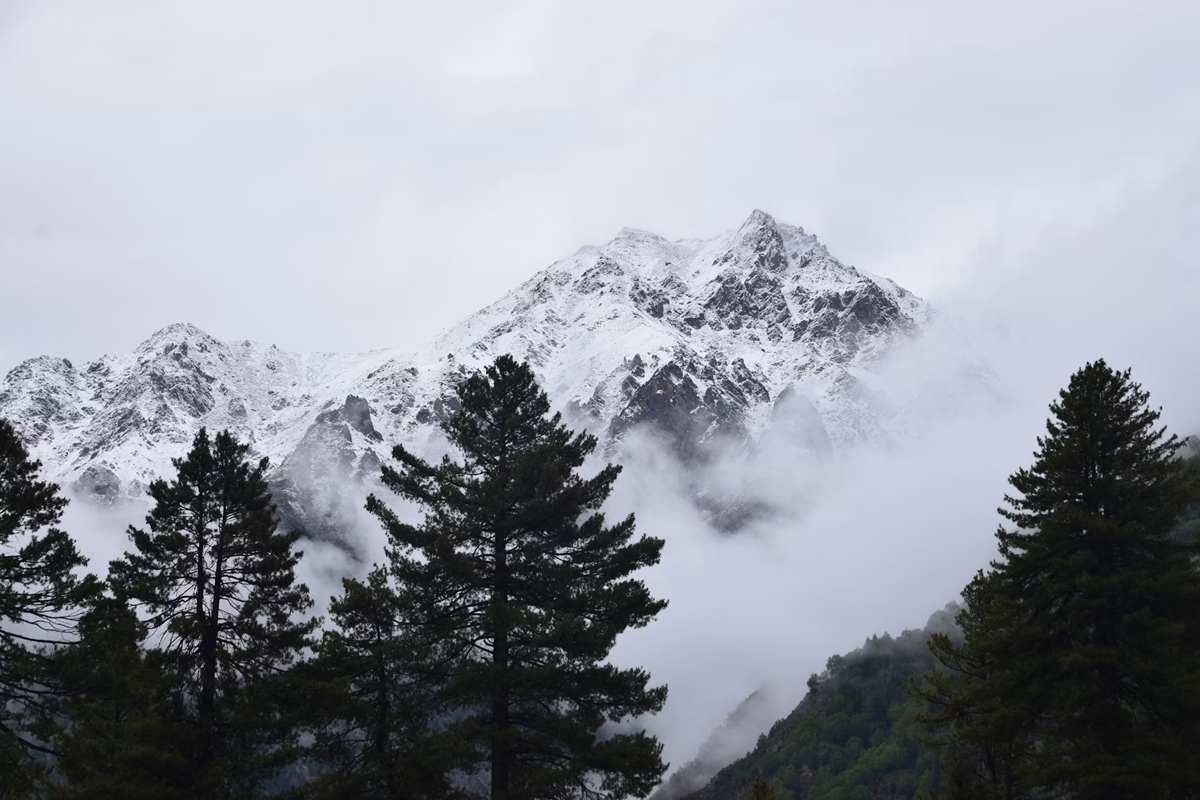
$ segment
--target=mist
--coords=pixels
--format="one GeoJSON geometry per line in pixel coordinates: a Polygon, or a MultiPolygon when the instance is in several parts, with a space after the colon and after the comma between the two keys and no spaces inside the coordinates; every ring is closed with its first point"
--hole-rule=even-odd
{"type": "MultiPolygon", "coordinates": [[[[651,625],[622,635],[611,658],[621,666],[642,666],[671,691],[663,713],[639,721],[664,742],[666,759],[676,768],[687,760],[743,699],[760,690],[762,731],[801,700],[809,674],[822,671],[827,657],[854,649],[871,635],[920,627],[994,557],[998,514],[1009,473],[1030,464],[1051,403],[1077,368],[1101,357],[1117,368],[1131,367],[1173,433],[1200,434],[1200,348],[1194,326],[1200,297],[1198,169],[1192,168],[1149,185],[1128,188],[1101,213],[1067,218],[1039,231],[1015,230],[975,260],[967,282],[936,298],[937,320],[920,338],[897,347],[871,378],[871,389],[892,404],[907,433],[887,446],[865,445],[825,458],[770,450],[733,454],[708,466],[705,481],[742,490],[774,510],[734,535],[717,530],[695,503],[696,474],[683,468],[650,436],[633,435],[623,443],[621,476],[605,509],[612,520],[635,512],[640,532],[666,539],[662,562],[640,576],[669,605],[651,625]]],[[[352,549],[306,540],[298,574],[309,586],[321,614],[345,575],[362,575],[383,557],[384,535],[376,520],[360,508],[372,486],[342,487],[356,509],[347,524],[352,549]]],[[[133,505],[104,510],[75,501],[63,521],[99,574],[127,548],[125,526],[140,523],[146,508],[133,505]]],[[[419,520],[420,510],[382,492],[403,519],[419,520]]],[[[754,732],[743,731],[734,753],[752,747],[754,732]]],[[[438,456],[446,443],[435,440],[426,456],[438,456]]]]}
{"type": "MultiPolygon", "coordinates": [[[[1151,186],[1132,188],[1102,214],[1066,219],[1042,232],[1011,231],[1009,252],[982,254],[969,281],[936,300],[938,321],[917,341],[897,349],[881,368],[873,389],[892,399],[911,424],[911,435],[890,447],[862,446],[831,458],[740,462],[726,479],[752,488],[779,513],[732,537],[713,528],[691,502],[689,477],[648,439],[632,445],[608,509],[613,516],[635,511],[641,532],[666,539],[662,562],[644,576],[654,593],[671,603],[651,626],[625,634],[613,654],[615,663],[643,666],[671,691],[664,712],[643,722],[665,743],[665,758],[678,768],[744,698],[764,688],[770,704],[766,724],[787,714],[803,696],[808,675],[823,670],[827,657],[854,649],[872,635],[921,627],[996,556],[994,533],[1009,474],[1030,463],[1056,395],[1083,364],[1103,357],[1113,368],[1131,368],[1172,433],[1200,435],[1200,339],[1195,328],[1200,298],[1200,199],[1195,168],[1151,186]]],[[[742,752],[753,747],[754,735],[743,741],[742,752]]]]}
{"type": "Polygon", "coordinates": [[[1194,156],[1200,124],[1196,37],[1200,6],[1176,0],[978,4],[931,0],[915,4],[783,2],[777,0],[571,3],[341,4],[271,0],[254,4],[62,4],[16,1],[0,4],[0,150],[0,261],[9,291],[36,301],[12,305],[0,320],[0,372],[43,352],[88,362],[104,353],[124,353],[165,324],[187,320],[223,339],[267,340],[293,351],[356,351],[405,343],[454,322],[584,243],[602,243],[627,224],[674,238],[712,235],[739,223],[755,206],[819,235],[840,259],[886,275],[923,296],[962,284],[979,260],[1011,254],[1013,226],[1056,226],[1065,212],[1106,206],[1133,180],[1154,180],[1194,156]],[[69,322],[45,324],[49,299],[69,322]]]}

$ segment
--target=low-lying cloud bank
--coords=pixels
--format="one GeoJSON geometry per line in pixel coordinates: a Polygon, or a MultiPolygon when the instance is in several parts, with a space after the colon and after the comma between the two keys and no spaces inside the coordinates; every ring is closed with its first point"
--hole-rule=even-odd
{"type": "MultiPolygon", "coordinates": [[[[908,438],[888,448],[864,447],[830,459],[763,448],[757,456],[731,458],[711,466],[709,482],[738,489],[776,510],[734,537],[716,530],[694,503],[695,479],[650,440],[636,437],[626,442],[626,468],[606,509],[613,519],[636,511],[641,532],[667,539],[662,563],[643,576],[655,593],[671,602],[654,624],[623,636],[613,656],[619,664],[644,666],[671,691],[665,712],[644,722],[665,742],[666,758],[676,766],[688,759],[741,700],[768,686],[765,720],[783,716],[800,700],[809,673],[821,671],[828,656],[853,649],[871,634],[920,627],[993,558],[998,507],[1010,473],[1030,462],[1051,401],[1083,362],[1103,357],[1116,367],[1131,366],[1174,432],[1200,433],[1200,347],[1196,321],[1200,295],[1199,170],[1194,166],[1148,189],[1128,188],[1102,217],[1064,219],[1048,232],[1000,231],[996,246],[981,255],[975,277],[952,295],[933,299],[944,313],[925,338],[896,352],[874,384],[912,422],[908,438]]],[[[383,557],[383,534],[365,510],[353,519],[352,534],[366,558],[359,563],[334,546],[308,542],[300,572],[322,610],[345,574],[360,574],[383,557]]],[[[64,521],[99,573],[128,546],[123,530],[145,512],[134,507],[104,510],[73,502],[64,521]]]]}
{"type": "Polygon", "coordinates": [[[877,387],[894,399],[915,422],[910,439],[892,448],[861,448],[824,463],[811,460],[743,465],[756,492],[787,513],[755,523],[747,534],[731,538],[714,530],[689,500],[689,481],[653,447],[635,447],[609,507],[614,515],[636,510],[641,531],[667,539],[663,560],[645,579],[670,605],[652,626],[625,635],[614,654],[618,663],[643,665],[671,690],[665,712],[646,724],[665,741],[666,757],[676,766],[687,760],[739,702],[761,687],[771,687],[775,719],[787,713],[803,695],[808,674],[821,671],[828,656],[855,648],[869,635],[920,627],[994,557],[997,514],[1011,472],[1029,464],[1056,394],[1086,361],[1103,358],[1115,368],[1131,367],[1173,433],[1200,434],[1200,227],[1200,168],[1193,166],[1150,188],[1124,187],[1105,214],[1082,220],[1065,213],[1057,226],[1041,233],[1004,231],[1005,246],[982,258],[973,280],[938,302],[943,317],[920,343],[896,352],[877,387]],[[985,381],[967,379],[982,360],[991,372],[985,381]]]}

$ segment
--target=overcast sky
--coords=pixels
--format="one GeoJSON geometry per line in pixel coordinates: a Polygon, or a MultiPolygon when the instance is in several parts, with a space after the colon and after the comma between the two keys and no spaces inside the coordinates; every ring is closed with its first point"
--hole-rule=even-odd
{"type": "MultiPolygon", "coordinates": [[[[736,226],[756,207],[819,235],[841,260],[895,279],[935,303],[986,352],[1008,404],[962,408],[929,434],[925,446],[849,464],[797,535],[789,526],[736,553],[689,518],[670,491],[650,502],[627,480],[620,498],[674,548],[651,582],[673,602],[662,621],[624,643],[624,655],[671,685],[673,701],[659,722],[672,761],[684,759],[730,707],[776,669],[803,676],[873,632],[919,626],[988,560],[1005,476],[1027,462],[1049,401],[1083,360],[1104,356],[1135,371],[1180,433],[1200,431],[1200,2],[1182,2],[648,2],[348,2],[58,3],[0,0],[0,373],[39,353],[85,360],[126,352],[166,323],[188,320],[223,339],[253,338],[294,350],[364,350],[428,338],[554,261],[631,225],[674,238],[711,236],[736,226]]],[[[946,362],[933,347],[902,362],[904,381],[938,387],[946,362]]],[[[120,546],[93,536],[88,547],[120,546]]]]}
{"type": "Polygon", "coordinates": [[[674,238],[712,235],[737,226],[755,206],[821,236],[842,260],[887,276],[938,302],[981,275],[1020,271],[1026,251],[1063,225],[1084,226],[1135,198],[1184,197],[1168,214],[1195,210],[1196,184],[1179,187],[1180,174],[1196,175],[1200,121],[1200,5],[1194,2],[916,3],[681,2],[205,3],[55,3],[0,1],[0,372],[33,355],[55,353],[78,361],[129,350],[165,323],[189,320],[221,338],[253,338],[296,350],[361,350],[427,338],[583,244],[604,242],[627,224],[674,238]]]}

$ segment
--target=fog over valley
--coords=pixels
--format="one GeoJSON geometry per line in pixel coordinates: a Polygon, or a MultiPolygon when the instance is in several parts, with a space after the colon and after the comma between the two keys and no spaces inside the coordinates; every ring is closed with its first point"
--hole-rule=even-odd
{"type": "MultiPolygon", "coordinates": [[[[1009,568],[997,543],[1010,477],[1059,439],[1046,422],[1062,390],[1100,359],[1148,391],[1157,426],[1191,439],[1180,471],[1200,471],[1200,4],[1012,2],[992,9],[941,1],[856,7],[827,2],[0,4],[0,784],[33,797],[137,796],[124,747],[160,740],[182,748],[155,765],[182,796],[647,797],[655,800],[963,799],[1002,776],[952,731],[946,750],[918,740],[938,722],[909,678],[928,672],[938,646],[1007,655],[1022,637],[987,639],[986,603],[972,600],[966,634],[951,624],[965,586],[1003,610],[1023,607],[979,571],[1009,568]],[[517,386],[527,366],[565,426],[596,438],[595,452],[524,478],[539,490],[622,470],[601,506],[607,525],[636,516],[637,534],[664,539],[660,560],[627,576],[667,603],[644,627],[611,610],[579,609],[587,592],[608,598],[604,581],[560,578],[591,550],[565,546],[541,565],[564,585],[550,641],[618,629],[608,660],[629,696],[656,708],[648,689],[629,690],[639,669],[668,686],[658,713],[571,719],[584,733],[549,758],[571,779],[521,772],[504,677],[489,685],[491,721],[453,741],[447,732],[470,729],[470,693],[422,695],[436,656],[469,668],[507,658],[501,627],[474,638],[428,621],[414,595],[368,591],[374,566],[413,553],[408,578],[438,560],[395,531],[501,535],[461,510],[432,512],[384,485],[390,468],[415,488],[464,452],[451,444],[467,429],[482,443],[489,426],[458,428],[471,379],[513,357],[517,386]],[[279,626],[319,617],[336,634],[353,615],[395,649],[380,685],[414,691],[378,717],[400,727],[360,734],[339,639],[295,643],[255,680],[233,668],[217,677],[215,633],[192,656],[147,656],[170,615],[62,577],[97,573],[132,551],[129,526],[145,527],[154,479],[172,477],[200,431],[227,431],[269,463],[260,487],[271,493],[282,531],[301,530],[295,575],[311,592],[279,626]],[[59,524],[90,563],[42,565],[46,585],[99,614],[85,624],[93,651],[26,643],[38,614],[11,605],[39,583],[8,571],[36,531],[54,528],[52,512],[25,529],[14,487],[26,452],[70,501],[59,524]],[[308,696],[282,704],[329,714],[319,724],[270,709],[284,739],[221,732],[266,730],[229,710],[294,656],[308,696]],[[143,727],[105,728],[104,705],[65,687],[125,675],[117,716],[143,727]],[[634,743],[609,759],[638,777],[599,788],[606,761],[589,773],[572,760],[607,742],[634,743]],[[396,514],[390,539],[367,497],[374,495],[396,514]]],[[[1092,740],[1055,749],[1061,733],[1041,711],[1057,687],[1024,705],[1009,799],[1083,795],[1066,778],[1049,790],[1037,758],[1079,766],[1092,740]]],[[[1200,499],[1161,479],[1173,516],[1113,530],[1140,532],[1174,554],[1200,529],[1200,499]]],[[[1159,607],[1132,577],[1096,607],[1159,607]]],[[[491,625],[510,612],[499,589],[468,612],[491,625]]],[[[1184,764],[1190,726],[1145,762],[1184,764]]],[[[1160,606],[1189,615],[1164,559],[1160,606]]],[[[1166,768],[1132,785],[1200,789],[1166,768]]],[[[1179,692],[1178,720],[1200,720],[1200,693],[1179,692]]],[[[1050,669],[1037,653],[1015,653],[1020,672],[1050,669]]],[[[1126,683],[1174,687],[1167,668],[1126,683]]],[[[987,706],[964,677],[953,697],[987,706]]],[[[1142,711],[1129,710],[1127,731],[1141,731],[1142,711]]]]}
{"type": "MultiPolygon", "coordinates": [[[[613,656],[617,664],[642,666],[671,689],[666,709],[645,723],[665,742],[667,761],[681,765],[740,702],[756,690],[767,689],[763,728],[799,702],[809,673],[821,671],[828,656],[849,651],[871,635],[922,627],[930,614],[944,606],[995,553],[996,506],[1007,491],[1006,477],[1027,462],[1044,425],[1047,407],[1074,365],[1099,357],[1134,367],[1134,375],[1164,407],[1166,424],[1183,435],[1200,431],[1195,364],[1200,348],[1189,332],[1197,278],[1184,259],[1195,230],[1156,210],[1176,199],[1168,192],[1144,198],[1064,237],[1049,237],[1020,264],[1021,281],[979,280],[940,304],[933,322],[917,338],[903,340],[873,369],[872,388],[908,418],[906,438],[885,443],[865,441],[828,453],[727,443],[707,463],[684,465],[661,437],[639,430],[620,444],[623,473],[605,509],[613,519],[635,512],[640,531],[667,539],[662,563],[644,576],[655,594],[671,602],[655,623],[623,635],[613,656]],[[740,503],[766,509],[731,534],[695,499],[699,490],[736,497],[740,503]],[[1147,248],[1148,233],[1167,246],[1147,248]]],[[[321,604],[339,590],[342,574],[362,574],[381,557],[384,540],[377,521],[359,508],[369,487],[349,480],[340,490],[351,513],[346,529],[352,552],[333,544],[307,541],[300,571],[321,604]]],[[[120,531],[143,513],[136,503],[104,509],[78,501],[68,511],[66,524],[99,569],[128,545],[120,531]]],[[[435,439],[425,445],[433,456],[442,452],[435,439]]]]}

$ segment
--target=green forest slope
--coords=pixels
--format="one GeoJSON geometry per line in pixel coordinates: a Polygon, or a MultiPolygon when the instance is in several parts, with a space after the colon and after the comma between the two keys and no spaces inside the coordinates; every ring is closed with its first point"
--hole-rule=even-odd
{"type": "Polygon", "coordinates": [[[843,656],[830,657],[825,673],[810,677],[808,695],[790,715],[775,723],[751,753],[719,772],[705,788],[691,796],[692,800],[740,800],[758,777],[768,781],[782,800],[881,800],[885,798],[912,798],[919,792],[928,796],[940,789],[941,775],[938,754],[920,744],[921,728],[913,718],[923,705],[904,691],[910,677],[925,673],[934,663],[926,643],[933,632],[954,630],[953,618],[958,609],[953,605],[933,615],[923,631],[906,631],[894,638],[886,634],[868,639],[862,647],[843,656]]]}

